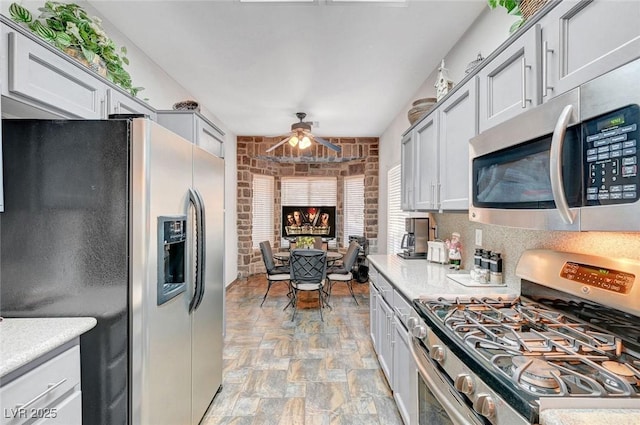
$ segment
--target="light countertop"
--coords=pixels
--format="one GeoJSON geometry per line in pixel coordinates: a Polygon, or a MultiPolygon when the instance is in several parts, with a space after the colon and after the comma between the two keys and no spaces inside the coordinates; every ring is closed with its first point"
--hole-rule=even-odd
{"type": "Polygon", "coordinates": [[[427,296],[436,295],[440,296],[449,294],[462,296],[467,295],[485,296],[492,295],[519,295],[520,291],[519,282],[506,282],[506,286],[500,287],[487,285],[468,287],[447,278],[447,274],[467,274],[468,270],[455,271],[445,265],[429,262],[425,259],[403,259],[393,254],[387,255],[369,255],[367,258],[372,265],[409,300],[427,296]]]}
{"type": "Polygon", "coordinates": [[[640,424],[640,408],[638,409],[553,409],[545,410],[540,413],[540,425],[636,425],[640,424]]]}
{"type": "Polygon", "coordinates": [[[75,338],[94,327],[97,322],[95,318],[87,317],[76,317],[72,318],[4,318],[0,323],[0,378],[36,359],[46,353],[75,338]]]}

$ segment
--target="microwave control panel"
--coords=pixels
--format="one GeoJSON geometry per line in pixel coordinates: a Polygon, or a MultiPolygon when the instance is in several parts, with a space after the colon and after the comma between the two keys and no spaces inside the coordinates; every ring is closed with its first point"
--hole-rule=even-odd
{"type": "Polygon", "coordinates": [[[639,199],[640,187],[638,144],[640,140],[640,108],[636,105],[631,105],[590,120],[583,123],[585,179],[585,205],[589,206],[631,203],[635,202],[639,199]]]}

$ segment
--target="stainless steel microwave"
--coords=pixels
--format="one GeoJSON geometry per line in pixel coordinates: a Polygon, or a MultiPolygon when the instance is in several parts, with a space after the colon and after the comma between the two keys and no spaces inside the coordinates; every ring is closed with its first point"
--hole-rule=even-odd
{"type": "Polygon", "coordinates": [[[638,142],[640,138],[640,58],[599,77],[490,129],[470,140],[470,196],[469,219],[477,222],[532,229],[587,231],[640,231],[640,177],[638,173],[638,142]]]}

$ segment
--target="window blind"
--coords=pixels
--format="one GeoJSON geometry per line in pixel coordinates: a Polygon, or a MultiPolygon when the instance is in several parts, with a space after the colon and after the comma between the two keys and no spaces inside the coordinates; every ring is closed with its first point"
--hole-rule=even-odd
{"type": "Polygon", "coordinates": [[[275,226],[274,209],[274,177],[261,175],[254,175],[252,185],[253,192],[252,207],[252,244],[254,248],[258,248],[261,241],[268,240],[272,245],[274,241],[274,230],[275,226]]]}
{"type": "MultiPolygon", "coordinates": [[[[302,178],[290,177],[283,177],[281,180],[281,202],[282,206],[314,205],[321,206],[337,206],[337,178],[333,177],[306,177],[302,178]]],[[[283,238],[280,245],[284,247],[289,247],[289,241],[283,238]]],[[[329,242],[330,247],[335,248],[336,244],[335,240],[329,242]]]]}
{"type": "Polygon", "coordinates": [[[387,234],[387,253],[390,254],[401,252],[400,246],[403,235],[405,232],[405,219],[409,215],[401,209],[401,166],[397,165],[388,171],[387,188],[388,195],[387,234]]]}
{"type": "Polygon", "coordinates": [[[364,236],[364,175],[346,177],[344,181],[343,215],[344,219],[343,246],[346,247],[349,245],[349,236],[364,236]]]}

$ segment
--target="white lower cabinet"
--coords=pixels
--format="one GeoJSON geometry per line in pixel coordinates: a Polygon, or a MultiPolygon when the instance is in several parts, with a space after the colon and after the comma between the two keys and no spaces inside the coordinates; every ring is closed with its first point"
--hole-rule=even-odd
{"type": "Polygon", "coordinates": [[[0,425],[18,425],[30,423],[48,425],[52,424],[81,425],[82,421],[82,412],[80,382],[80,354],[79,345],[75,345],[70,348],[3,385],[0,389],[0,400],[2,400],[2,413],[0,417],[0,425]]]}
{"type": "Polygon", "coordinates": [[[378,330],[378,321],[377,306],[379,294],[377,289],[374,285],[370,279],[369,286],[369,295],[370,327],[370,335],[374,349],[378,352],[378,342],[377,338],[378,330]]]}
{"type": "Polygon", "coordinates": [[[370,278],[370,311],[371,335],[381,368],[392,390],[395,401],[401,416],[406,425],[418,425],[417,369],[410,350],[411,337],[407,331],[406,324],[409,317],[417,315],[409,302],[404,299],[401,295],[375,268],[371,267],[370,278]],[[376,280],[371,280],[371,275],[376,280]]]}
{"type": "Polygon", "coordinates": [[[388,381],[391,385],[393,381],[392,374],[393,338],[393,312],[390,306],[388,305],[383,296],[379,296],[377,305],[378,323],[379,334],[378,335],[378,347],[379,345],[378,357],[382,370],[387,378],[388,381]]]}
{"type": "Polygon", "coordinates": [[[393,383],[392,383],[394,398],[398,407],[398,409],[405,424],[417,424],[418,409],[417,402],[417,370],[409,346],[411,337],[400,319],[396,316],[394,320],[393,347],[393,383]]]}

